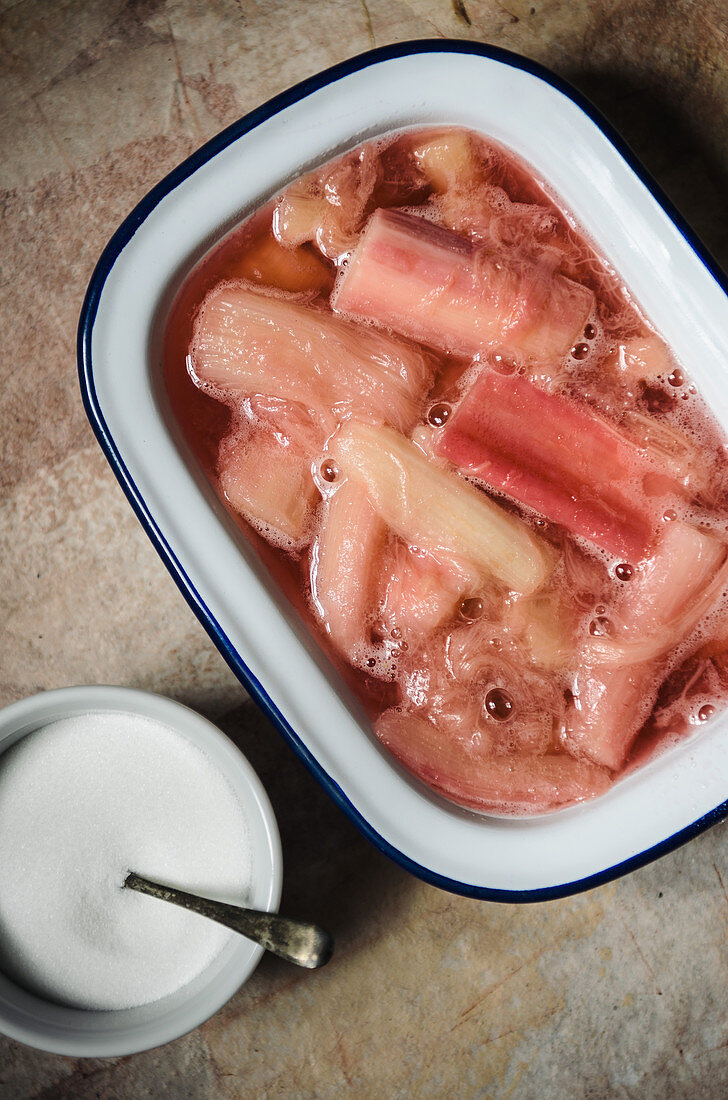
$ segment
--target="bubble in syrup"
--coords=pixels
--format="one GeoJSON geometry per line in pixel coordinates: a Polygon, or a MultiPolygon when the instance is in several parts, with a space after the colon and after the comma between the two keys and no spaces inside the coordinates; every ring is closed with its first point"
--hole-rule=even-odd
{"type": "Polygon", "coordinates": [[[402,639],[402,633],[401,628],[395,627],[391,631],[391,637],[396,640],[402,639]]]}
{"type": "Polygon", "coordinates": [[[672,522],[677,519],[677,515],[676,511],[672,509],[667,509],[663,514],[663,520],[666,522],[672,522]]]}
{"type": "Polygon", "coordinates": [[[615,575],[618,580],[623,581],[627,581],[632,578],[634,571],[632,566],[628,563],[619,563],[615,568],[615,575]]]}
{"type": "Polygon", "coordinates": [[[374,658],[368,658],[366,662],[367,666],[371,668],[375,667],[376,663],[376,659],[374,658]]]}
{"type": "Polygon", "coordinates": [[[510,356],[501,352],[495,352],[490,358],[490,362],[499,373],[507,375],[515,373],[518,368],[517,362],[510,356]]]}
{"type": "Polygon", "coordinates": [[[510,696],[504,689],[495,687],[490,689],[486,694],[485,699],[485,707],[486,713],[497,721],[502,722],[506,721],[512,716],[514,709],[514,705],[510,696]]]}
{"type": "Polygon", "coordinates": [[[589,634],[596,637],[607,636],[612,633],[612,624],[610,620],[602,615],[592,620],[589,625],[589,634]]]}
{"type": "Polygon", "coordinates": [[[540,517],[535,520],[535,526],[543,530],[546,526],[546,521],[540,517]]]}
{"type": "Polygon", "coordinates": [[[585,359],[589,352],[589,345],[585,343],[577,343],[571,350],[571,354],[574,359],[581,360],[585,359]]]}
{"type": "Polygon", "coordinates": [[[595,614],[598,616],[602,616],[606,614],[606,607],[603,605],[597,605],[595,608],[595,614]]]}
{"type": "Polygon", "coordinates": [[[675,368],[668,377],[667,381],[671,386],[676,387],[682,386],[684,382],[684,376],[682,372],[679,368],[675,368]]]}
{"type": "Polygon", "coordinates": [[[429,423],[435,427],[439,427],[445,424],[449,417],[451,412],[451,407],[445,403],[437,403],[430,408],[427,417],[429,423]]]}
{"type": "Polygon", "coordinates": [[[339,473],[338,468],[334,462],[330,460],[327,460],[322,463],[321,470],[321,475],[326,482],[331,482],[335,481],[339,473]]]}
{"type": "Polygon", "coordinates": [[[463,599],[460,604],[459,611],[460,616],[463,620],[472,621],[480,617],[484,610],[483,601],[477,597],[463,599]]]}
{"type": "Polygon", "coordinates": [[[705,704],[698,710],[698,718],[701,723],[709,720],[715,712],[715,707],[710,704],[705,704]]]}
{"type": "Polygon", "coordinates": [[[597,330],[595,325],[590,323],[585,326],[584,335],[587,340],[591,340],[595,338],[597,334],[597,330]]]}

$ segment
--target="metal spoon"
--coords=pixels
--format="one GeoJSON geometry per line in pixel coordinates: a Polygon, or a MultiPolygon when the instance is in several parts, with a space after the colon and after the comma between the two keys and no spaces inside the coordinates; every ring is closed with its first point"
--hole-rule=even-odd
{"type": "Polygon", "coordinates": [[[321,967],[331,958],[333,951],[333,939],[327,931],[314,924],[280,916],[276,914],[257,911],[205,898],[149,880],[130,871],[124,882],[124,887],[180,906],[223,924],[286,960],[310,969],[321,967]]]}

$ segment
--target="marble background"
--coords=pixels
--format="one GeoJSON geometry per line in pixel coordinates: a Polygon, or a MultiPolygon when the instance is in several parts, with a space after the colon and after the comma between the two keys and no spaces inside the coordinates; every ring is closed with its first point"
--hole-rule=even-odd
{"type": "Polygon", "coordinates": [[[52,1057],[0,1038],[0,1096],[9,1100],[278,1097],[585,1097],[656,1098],[725,1096],[728,1067],[728,825],[719,826],[681,850],[619,882],[578,897],[531,907],[489,905],[448,895],[409,877],[374,851],[335,809],[244,695],[158,561],[97,448],[83,414],[76,378],[75,330],[82,297],[96,259],[113,229],[148,188],[204,140],[278,91],[323,67],[376,45],[420,37],[456,37],[493,42],[536,58],[569,79],[598,105],[625,136],[724,266],[728,266],[728,5],[722,0],[295,0],[0,0],[0,324],[0,705],[47,687],[109,681],[164,692],[211,716],[247,753],[267,786],[279,816],[287,870],[282,907],[326,922],[337,936],[338,952],[326,970],[308,975],[267,957],[244,989],[202,1029],[161,1049],[123,1059],[81,1061],[52,1057]]]}

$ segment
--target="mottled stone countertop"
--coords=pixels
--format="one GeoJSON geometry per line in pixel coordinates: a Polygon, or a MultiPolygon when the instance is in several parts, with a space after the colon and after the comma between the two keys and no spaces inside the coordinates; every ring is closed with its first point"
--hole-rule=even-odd
{"type": "Polygon", "coordinates": [[[487,904],[448,895],[409,876],[370,847],[337,810],[250,702],[196,621],[141,530],[94,441],[84,415],[76,378],[74,329],[94,262],[114,228],[153,183],[218,130],[295,81],[374,45],[421,37],[456,37],[497,43],[546,63],[592,98],[626,138],[725,267],[728,263],[728,5],[720,0],[224,0],[0,0],[1,377],[0,400],[0,705],[51,687],[88,682],[128,684],[168,694],[208,714],[245,750],[266,784],[280,818],[286,865],[283,908],[317,916],[334,930],[339,950],[326,970],[308,975],[267,957],[244,989],[209,1023],[166,1047],[129,1058],[79,1061],[46,1055],[0,1038],[0,1095],[7,1100],[278,1097],[593,1097],[725,1097],[728,1074],[728,824],[626,878],[575,898],[521,907],[487,904]]]}

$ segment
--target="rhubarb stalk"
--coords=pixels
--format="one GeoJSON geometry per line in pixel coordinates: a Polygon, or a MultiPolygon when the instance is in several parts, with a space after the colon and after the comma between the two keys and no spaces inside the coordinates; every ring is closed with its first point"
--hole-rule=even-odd
{"type": "Polygon", "coordinates": [[[476,380],[443,431],[437,450],[467,474],[473,475],[549,519],[614,554],[636,563],[648,552],[653,527],[642,479],[655,470],[637,447],[589,409],[558,394],[548,394],[524,377],[485,369],[476,380]]]}
{"type": "Polygon", "coordinates": [[[563,754],[528,755],[523,753],[491,755],[478,738],[465,739],[439,730],[433,723],[414,715],[392,710],[383,713],[374,726],[377,736],[411,773],[448,798],[463,806],[477,810],[496,810],[502,812],[542,812],[593,797],[604,792],[610,785],[609,775],[599,767],[563,754]]]}
{"type": "Polygon", "coordinates": [[[233,395],[261,394],[300,403],[319,414],[332,428],[338,418],[352,411],[406,429],[416,421],[422,400],[432,381],[432,366],[419,349],[376,331],[349,323],[313,307],[287,298],[261,294],[240,281],[220,284],[205,297],[195,329],[189,365],[195,379],[233,395]]]}
{"type": "Polygon", "coordinates": [[[582,663],[574,684],[574,704],[566,730],[566,743],[571,750],[613,770],[622,766],[635,738],[652,707],[665,672],[665,656],[701,622],[721,598],[728,578],[725,544],[714,535],[674,520],[667,528],[655,556],[643,565],[618,611],[618,629],[614,636],[589,639],[581,653],[582,663]]]}
{"type": "Polygon", "coordinates": [[[409,545],[423,548],[436,558],[474,572],[473,580],[492,576],[514,591],[530,593],[541,587],[554,564],[548,549],[521,520],[512,516],[456,474],[432,463],[417,446],[392,429],[353,423],[344,426],[332,442],[332,453],[348,477],[364,485],[374,508],[388,526],[409,545]]]}
{"type": "Polygon", "coordinates": [[[497,345],[541,360],[558,361],[568,354],[594,306],[592,291],[560,275],[554,275],[536,263],[515,259],[496,259],[470,241],[417,216],[379,209],[371,216],[332,297],[333,308],[346,315],[367,320],[445,351],[469,358],[497,345]]]}

